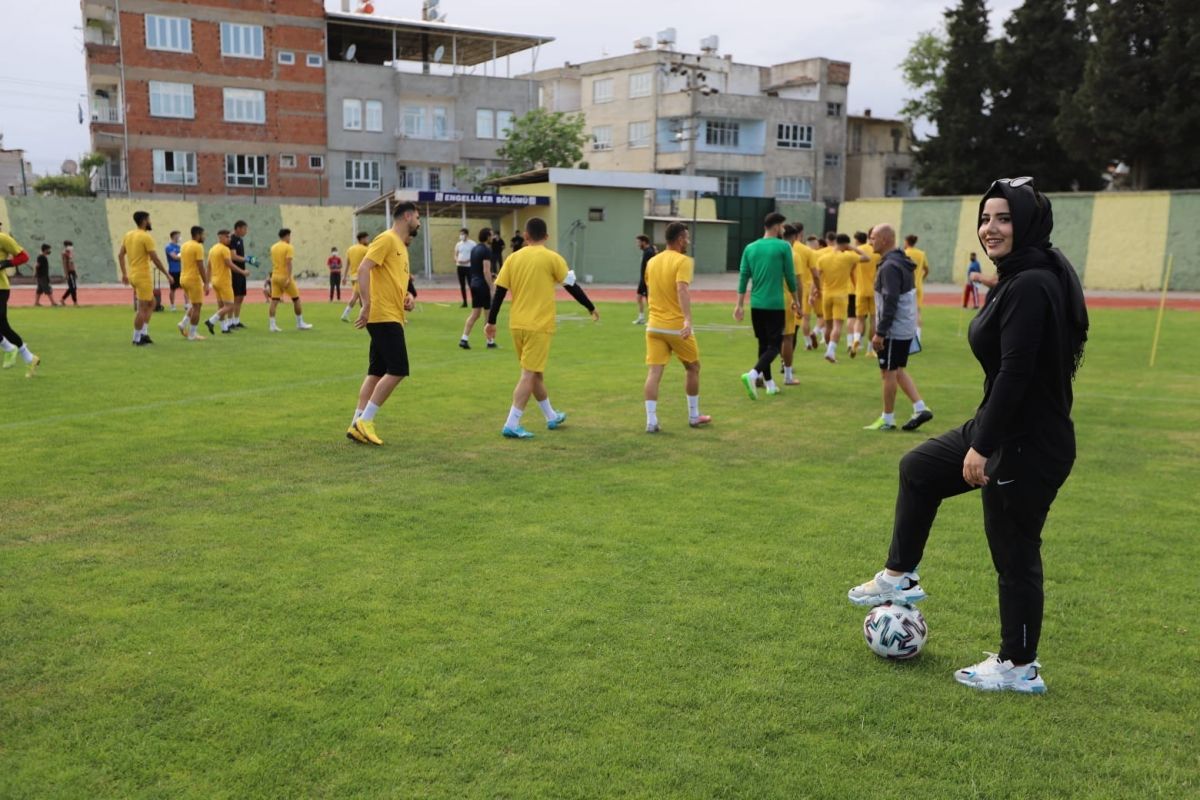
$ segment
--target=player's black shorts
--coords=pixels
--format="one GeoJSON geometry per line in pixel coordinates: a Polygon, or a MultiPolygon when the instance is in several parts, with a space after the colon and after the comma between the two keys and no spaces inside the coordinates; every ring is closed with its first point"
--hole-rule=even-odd
{"type": "Polygon", "coordinates": [[[368,374],[377,377],[388,375],[405,377],[409,375],[409,364],[403,325],[397,322],[367,323],[367,329],[371,339],[369,354],[369,365],[368,374]]]}
{"type": "Polygon", "coordinates": [[[907,366],[912,339],[896,339],[884,338],[882,347],[877,353],[880,369],[884,371],[898,370],[907,366]]]}
{"type": "Polygon", "coordinates": [[[233,293],[235,297],[245,297],[247,293],[247,277],[234,271],[232,274],[232,283],[233,293]]]}
{"type": "Polygon", "coordinates": [[[169,289],[173,290],[177,290],[181,288],[180,281],[181,273],[177,272],[169,272],[170,278],[169,289]]]}
{"type": "Polygon", "coordinates": [[[852,319],[856,317],[856,294],[848,294],[847,319],[852,319]]]}
{"type": "Polygon", "coordinates": [[[472,308],[490,309],[491,294],[486,282],[482,281],[478,282],[472,281],[470,285],[470,289],[472,304],[472,308]]]}

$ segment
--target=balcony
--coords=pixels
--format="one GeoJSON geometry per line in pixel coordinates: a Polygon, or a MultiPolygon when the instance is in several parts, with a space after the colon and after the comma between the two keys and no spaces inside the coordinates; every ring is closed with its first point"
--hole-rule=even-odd
{"type": "Polygon", "coordinates": [[[98,123],[110,123],[121,124],[123,121],[123,114],[120,106],[116,106],[100,104],[93,104],[91,110],[91,121],[98,123]]]}
{"type": "Polygon", "coordinates": [[[448,131],[443,135],[426,134],[422,133],[409,135],[401,125],[395,128],[394,134],[397,139],[413,141],[448,142],[455,142],[462,141],[465,133],[461,130],[448,131]]]}
{"type": "Polygon", "coordinates": [[[127,190],[127,182],[125,176],[117,175],[98,174],[93,176],[92,181],[92,190],[97,194],[124,194],[127,190]]]}
{"type": "Polygon", "coordinates": [[[113,29],[101,27],[91,24],[84,26],[84,37],[85,43],[90,45],[111,46],[117,46],[117,41],[113,29]]]}

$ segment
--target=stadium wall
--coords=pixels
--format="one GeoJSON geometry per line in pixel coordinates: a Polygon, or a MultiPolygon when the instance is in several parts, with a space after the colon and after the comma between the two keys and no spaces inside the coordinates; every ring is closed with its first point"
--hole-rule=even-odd
{"type": "MultiPolygon", "coordinates": [[[[1186,246],[1187,238],[1200,224],[1200,191],[1165,192],[1051,194],[1055,218],[1053,241],[1077,267],[1086,288],[1094,290],[1159,290],[1168,254],[1175,259],[1169,288],[1178,291],[1200,291],[1200,253],[1186,246]]],[[[975,252],[987,264],[975,232],[979,197],[952,197],[948,198],[873,199],[844,202],[839,211],[839,232],[852,233],[883,221],[895,225],[900,237],[912,233],[919,236],[919,245],[929,256],[932,282],[964,282],[969,253],[975,252]]]]}

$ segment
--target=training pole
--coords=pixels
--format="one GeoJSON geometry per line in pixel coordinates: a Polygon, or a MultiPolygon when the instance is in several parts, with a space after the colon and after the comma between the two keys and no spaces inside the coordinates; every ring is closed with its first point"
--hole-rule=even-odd
{"type": "Polygon", "coordinates": [[[1173,254],[1168,254],[1166,268],[1163,279],[1158,312],[1152,346],[1149,363],[1149,367],[1154,367],[1160,336],[1170,278],[1173,266],[1173,254]]]}

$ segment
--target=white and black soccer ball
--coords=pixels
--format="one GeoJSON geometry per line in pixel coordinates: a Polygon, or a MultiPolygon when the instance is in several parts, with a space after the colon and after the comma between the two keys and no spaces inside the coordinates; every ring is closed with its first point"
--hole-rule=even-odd
{"type": "Polygon", "coordinates": [[[863,634],[869,649],[880,657],[899,660],[912,658],[919,654],[928,637],[928,627],[922,615],[915,607],[888,603],[873,608],[866,617],[863,624],[863,634]]]}

